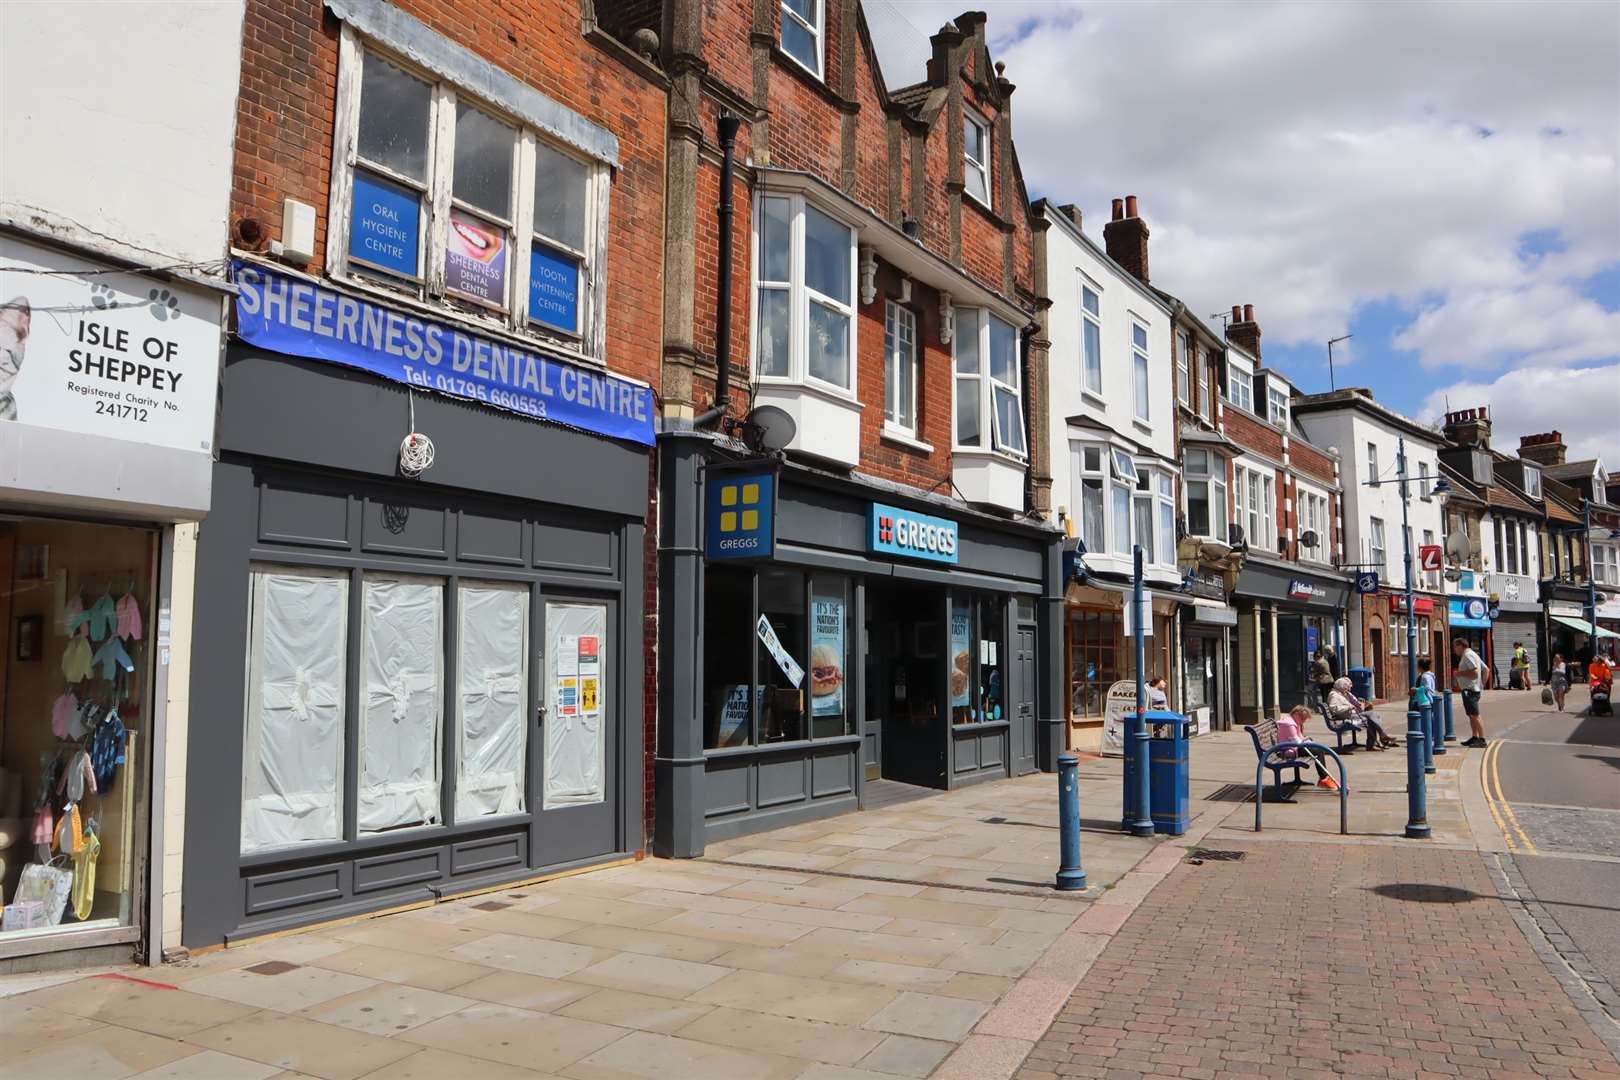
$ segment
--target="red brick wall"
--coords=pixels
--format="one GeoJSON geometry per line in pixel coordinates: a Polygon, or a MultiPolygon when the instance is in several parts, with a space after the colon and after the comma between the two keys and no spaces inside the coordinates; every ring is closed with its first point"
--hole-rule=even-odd
{"type": "MultiPolygon", "coordinates": [[[[497,7],[472,0],[394,0],[402,10],[576,112],[614,132],[620,143],[620,165],[613,176],[608,261],[607,358],[612,369],[657,384],[662,350],[662,239],[666,97],[662,90],[581,36],[578,0],[512,0],[497,7]]],[[[292,197],[313,205],[317,212],[317,244],[310,271],[324,267],[338,62],[339,23],[318,0],[248,0],[245,14],[243,64],[234,170],[232,222],[250,217],[278,230],[283,197],[292,197]]]]}
{"type": "Polygon", "coordinates": [[[1239,408],[1228,405],[1224,412],[1223,430],[1227,437],[1239,445],[1275,460],[1281,460],[1283,453],[1282,432],[1239,408]]]}
{"type": "Polygon", "coordinates": [[[1297,471],[1328,485],[1335,484],[1334,459],[1327,453],[1312,445],[1292,438],[1289,449],[1290,462],[1297,471]]]}

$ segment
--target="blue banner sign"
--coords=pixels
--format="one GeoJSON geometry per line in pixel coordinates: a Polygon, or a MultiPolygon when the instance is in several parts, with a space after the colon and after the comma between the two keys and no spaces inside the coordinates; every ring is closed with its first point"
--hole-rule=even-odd
{"type": "Polygon", "coordinates": [[[380,269],[411,278],[419,277],[418,262],[420,231],[420,195],[403,187],[380,179],[358,169],[354,172],[354,196],[349,248],[350,258],[380,269]]]}
{"type": "Polygon", "coordinates": [[[587,370],[547,355],[475,335],[464,330],[239,261],[233,265],[237,296],[237,333],[243,341],[269,351],[335,363],[365,371],[390,380],[488,404],[507,411],[649,446],[655,443],[653,390],[608,374],[587,370]]]}
{"type": "Polygon", "coordinates": [[[730,474],[711,470],[706,481],[706,555],[711,559],[769,558],[774,550],[775,475],[771,473],[730,474]]]}
{"type": "Polygon", "coordinates": [[[532,250],[529,285],[529,317],[536,321],[571,334],[578,333],[580,276],[578,259],[537,243],[532,250]]]}
{"type": "Polygon", "coordinates": [[[957,523],[949,520],[900,509],[883,504],[872,503],[870,513],[869,549],[874,552],[954,564],[959,561],[959,540],[957,523]]]}

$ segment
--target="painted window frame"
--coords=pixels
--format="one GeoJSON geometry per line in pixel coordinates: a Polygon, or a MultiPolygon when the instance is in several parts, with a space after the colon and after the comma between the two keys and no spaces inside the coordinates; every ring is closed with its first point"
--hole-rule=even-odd
{"type": "Polygon", "coordinates": [[[1366,444],[1367,449],[1366,460],[1370,480],[1380,480],[1380,468],[1379,455],[1377,443],[1369,440],[1366,444]]]}
{"type": "Polygon", "coordinates": [[[780,27],[778,31],[778,46],[783,54],[818,80],[825,80],[825,19],[826,11],[825,0],[809,0],[815,7],[815,20],[807,20],[795,10],[789,0],[780,0],[780,19],[792,21],[810,35],[813,42],[815,63],[813,67],[786,46],[780,27]]]}
{"type": "Polygon", "coordinates": [[[1542,477],[1539,469],[1527,465],[1523,467],[1524,489],[1529,498],[1538,500],[1542,498],[1542,477]]]}
{"type": "Polygon", "coordinates": [[[957,331],[952,340],[952,448],[957,453],[989,453],[1024,464],[1028,461],[1029,435],[1024,409],[1023,378],[1019,327],[987,308],[979,307],[957,308],[957,331]],[[978,385],[979,430],[981,434],[981,445],[964,445],[959,440],[960,385],[965,381],[976,381],[978,385]],[[1012,373],[1016,383],[1008,383],[996,377],[990,352],[992,320],[1008,328],[1012,335],[1013,344],[1012,373]],[[959,365],[964,312],[976,312],[978,355],[978,371],[964,372],[959,365]],[[1003,433],[997,399],[997,392],[1014,396],[1020,445],[1013,445],[1003,433]],[[989,446],[983,445],[982,435],[989,432],[989,446]]]}
{"type": "Polygon", "coordinates": [[[1101,402],[1104,386],[1104,366],[1103,361],[1101,303],[1102,287],[1082,274],[1080,301],[1081,329],[1080,341],[1081,353],[1081,394],[1092,396],[1101,402]],[[1095,349],[1090,345],[1094,334],[1095,349]],[[1088,294],[1092,303],[1087,304],[1088,294]]]}
{"type": "Polygon", "coordinates": [[[1228,501],[1227,458],[1215,451],[1202,447],[1187,447],[1183,455],[1183,507],[1188,535],[1222,544],[1229,544],[1230,507],[1228,501]],[[1194,529],[1190,511],[1193,488],[1203,488],[1208,506],[1208,529],[1204,531],[1194,529]],[[1195,465],[1195,455],[1202,455],[1203,465],[1195,465]]]}
{"type": "Polygon", "coordinates": [[[1253,414],[1254,373],[1239,370],[1235,368],[1229,368],[1228,375],[1227,400],[1233,405],[1253,414]]]}
{"type": "Polygon", "coordinates": [[[1382,576],[1388,569],[1387,554],[1387,533],[1386,524],[1383,519],[1372,516],[1369,520],[1368,553],[1369,561],[1382,576]]]}
{"type": "Polygon", "coordinates": [[[1152,390],[1151,365],[1149,357],[1150,333],[1146,324],[1132,316],[1132,357],[1133,419],[1138,425],[1151,426],[1152,419],[1151,394],[1152,390]]]}
{"type": "Polygon", "coordinates": [[[1290,396],[1285,388],[1271,385],[1268,381],[1267,392],[1267,418],[1269,422],[1276,426],[1287,428],[1289,421],[1289,402],[1290,396]]]}
{"type": "Polygon", "coordinates": [[[1216,359],[1213,350],[1205,349],[1200,352],[1203,361],[1200,365],[1199,374],[1199,415],[1213,425],[1215,408],[1215,389],[1218,381],[1215,375],[1216,359]]]}
{"type": "Polygon", "coordinates": [[[993,147],[993,125],[970,108],[964,108],[963,160],[964,176],[963,193],[987,209],[993,208],[994,192],[992,181],[993,147]],[[968,133],[969,128],[979,133],[983,156],[983,160],[975,159],[970,151],[968,133]],[[979,177],[983,184],[984,196],[977,194],[967,179],[969,174],[979,177]]]}
{"type": "Polygon", "coordinates": [[[1182,406],[1191,408],[1191,383],[1193,359],[1193,338],[1191,332],[1183,331],[1178,336],[1178,350],[1176,371],[1177,385],[1177,400],[1182,406]]]}
{"type": "Polygon", "coordinates": [[[915,439],[919,431],[917,318],[912,309],[889,299],[886,303],[884,344],[885,362],[885,389],[884,426],[886,431],[915,439]],[[909,420],[902,414],[897,399],[904,395],[909,402],[909,420]],[[908,350],[903,356],[901,349],[902,341],[908,350]],[[899,394],[903,386],[906,394],[899,394]]]}
{"type": "Polygon", "coordinates": [[[1235,461],[1233,467],[1234,515],[1245,528],[1246,540],[1250,548],[1274,553],[1277,533],[1275,527],[1277,519],[1275,472],[1270,468],[1243,461],[1235,461]],[[1264,537],[1263,546],[1259,538],[1264,537]]]}
{"type": "Polygon", "coordinates": [[[859,382],[859,310],[858,228],[838,213],[798,193],[763,188],[756,193],[753,210],[750,330],[750,373],[757,384],[804,387],[850,402],[857,401],[859,382]],[[848,266],[849,301],[840,301],[808,286],[805,280],[805,222],[808,208],[849,231],[848,266]],[[811,373],[809,360],[810,306],[813,302],[844,316],[848,326],[848,386],[842,386],[811,373]],[[761,322],[760,295],[768,291],[785,291],[788,295],[788,374],[764,374],[760,369],[761,322]],[[762,279],[764,205],[767,200],[781,200],[789,203],[789,280],[762,279]]]}
{"type": "Polygon", "coordinates": [[[329,277],[367,291],[414,300],[499,329],[538,339],[597,365],[605,362],[607,239],[610,217],[611,165],[565,145],[469,89],[415,64],[345,23],[341,31],[325,265],[329,277]],[[429,92],[426,179],[419,181],[359,155],[363,70],[368,55],[427,85],[429,92]],[[356,172],[372,174],[385,183],[408,188],[418,199],[417,274],[408,276],[352,257],[348,251],[355,213],[354,189],[356,172]],[[457,105],[465,105],[514,130],[508,214],[503,218],[456,198],[454,189],[457,105]],[[448,288],[445,266],[453,213],[471,216],[504,229],[508,249],[507,282],[502,304],[494,304],[448,288]],[[585,167],[583,247],[577,247],[535,230],[536,157],[542,147],[585,167]],[[531,255],[540,244],[579,264],[575,325],[569,329],[532,317],[530,306],[531,255]]]}
{"type": "Polygon", "coordinates": [[[1076,530],[1088,553],[1104,554],[1109,551],[1109,525],[1110,503],[1109,487],[1111,475],[1110,456],[1111,449],[1107,444],[1098,442],[1070,442],[1071,468],[1071,510],[1077,522],[1076,530]],[[1097,511],[1095,536],[1090,534],[1086,512],[1086,491],[1094,491],[1097,511]],[[1087,457],[1095,457],[1095,464],[1089,464],[1087,457]]]}
{"type": "Polygon", "coordinates": [[[1298,558],[1302,561],[1330,563],[1330,521],[1329,512],[1330,500],[1326,491],[1296,481],[1295,492],[1299,528],[1296,534],[1296,541],[1307,530],[1315,531],[1320,538],[1316,548],[1308,549],[1302,544],[1298,544],[1298,558]]]}
{"type": "Polygon", "coordinates": [[[1421,501],[1433,503],[1434,496],[1428,486],[1430,478],[1429,467],[1427,461],[1417,461],[1418,474],[1417,478],[1421,501]]]}

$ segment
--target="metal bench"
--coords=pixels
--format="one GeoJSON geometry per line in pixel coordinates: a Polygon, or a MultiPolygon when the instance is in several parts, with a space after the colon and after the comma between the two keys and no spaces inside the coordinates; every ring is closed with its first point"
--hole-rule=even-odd
{"type": "Polygon", "coordinates": [[[1264,770],[1271,769],[1274,775],[1275,790],[1279,801],[1290,801],[1285,797],[1281,773],[1291,768],[1294,772],[1293,784],[1301,785],[1300,770],[1312,766],[1312,760],[1305,751],[1317,752],[1337,763],[1339,775],[1340,834],[1347,834],[1347,800],[1349,792],[1345,767],[1342,759],[1336,751],[1323,744],[1312,741],[1281,741],[1277,722],[1273,719],[1267,719],[1253,725],[1246,725],[1257,754],[1255,789],[1255,832],[1261,831],[1262,808],[1264,788],[1264,770]]]}
{"type": "MultiPolygon", "coordinates": [[[[1337,721],[1329,714],[1325,697],[1316,702],[1316,709],[1321,716],[1327,729],[1335,735],[1337,750],[1341,753],[1346,752],[1344,741],[1347,732],[1350,738],[1349,750],[1353,751],[1358,748],[1356,737],[1358,729],[1349,721],[1337,721]]],[[[1373,736],[1369,728],[1367,735],[1367,747],[1371,749],[1373,736]]]]}

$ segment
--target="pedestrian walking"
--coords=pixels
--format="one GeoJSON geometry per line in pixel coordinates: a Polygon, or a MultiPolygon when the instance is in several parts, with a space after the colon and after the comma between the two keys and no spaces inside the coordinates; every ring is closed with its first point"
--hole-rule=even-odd
{"type": "Polygon", "coordinates": [[[1478,653],[1471,648],[1466,639],[1459,637],[1452,641],[1452,650],[1455,662],[1453,669],[1454,686],[1459,690],[1472,733],[1472,737],[1461,744],[1466,747],[1484,748],[1487,744],[1480,712],[1481,695],[1485,666],[1478,653]]]}
{"type": "Polygon", "coordinates": [[[1558,711],[1561,713],[1565,711],[1565,700],[1569,687],[1569,678],[1567,666],[1561,653],[1555,653],[1552,660],[1550,679],[1550,690],[1558,711]]]}
{"type": "Polygon", "coordinates": [[[1511,661],[1510,688],[1520,690],[1530,690],[1529,669],[1529,657],[1524,643],[1520,642],[1514,646],[1511,661]]]}

